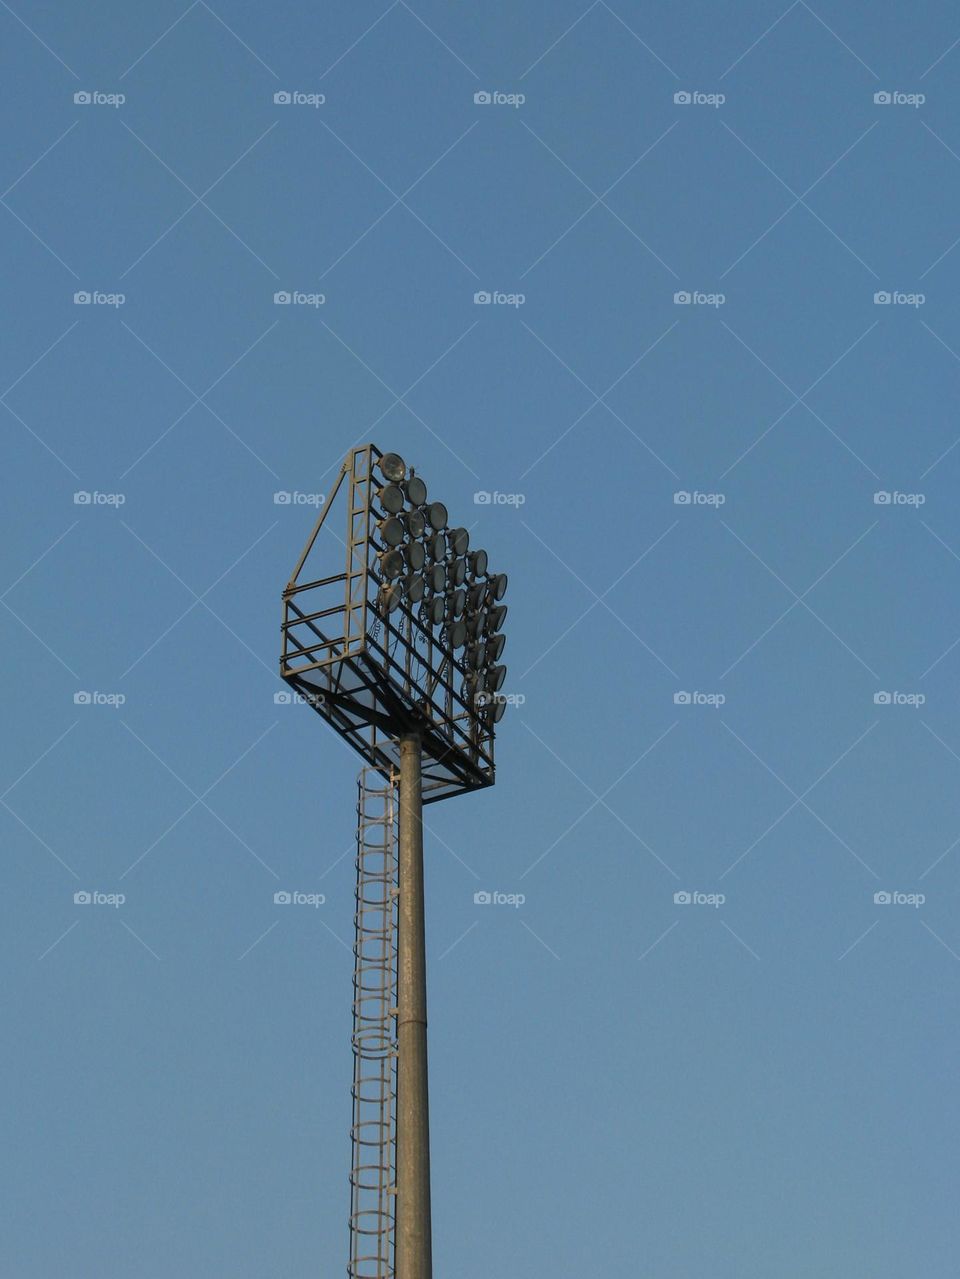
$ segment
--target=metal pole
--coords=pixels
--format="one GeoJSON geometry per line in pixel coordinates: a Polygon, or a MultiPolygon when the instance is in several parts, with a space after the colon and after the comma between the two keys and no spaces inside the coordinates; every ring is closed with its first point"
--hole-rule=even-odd
{"type": "Polygon", "coordinates": [[[422,744],[417,732],[400,737],[399,816],[398,995],[397,1037],[398,1041],[396,1257],[396,1279],[431,1279],[432,1273],[425,946],[421,760],[422,744]]]}

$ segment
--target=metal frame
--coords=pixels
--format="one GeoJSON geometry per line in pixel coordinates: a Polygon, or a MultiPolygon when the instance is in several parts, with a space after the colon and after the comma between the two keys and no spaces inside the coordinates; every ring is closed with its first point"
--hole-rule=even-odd
{"type": "Polygon", "coordinates": [[[462,687],[467,671],[452,652],[443,649],[432,632],[405,601],[392,615],[381,616],[375,607],[381,580],[377,572],[377,555],[384,548],[377,538],[373,504],[383,484],[374,467],[383,453],[371,443],[350,450],[283,594],[281,677],[321,714],[385,779],[400,765],[397,742],[405,732],[417,732],[422,739],[424,804],[494,784],[494,725],[479,714],[462,687]],[[306,570],[318,556],[317,539],[343,489],[347,496],[345,570],[332,575],[312,578],[306,570]]]}

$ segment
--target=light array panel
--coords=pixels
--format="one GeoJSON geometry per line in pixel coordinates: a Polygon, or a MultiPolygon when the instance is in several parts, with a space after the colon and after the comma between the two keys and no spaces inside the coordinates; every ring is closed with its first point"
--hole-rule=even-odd
{"type": "Polygon", "coordinates": [[[468,530],[451,522],[446,506],[429,492],[423,478],[396,453],[384,453],[370,444],[349,453],[284,594],[282,677],[384,776],[397,764],[397,737],[414,730],[422,736],[425,803],[493,783],[495,726],[503,714],[506,575],[491,571],[486,551],[471,547],[468,530]],[[322,528],[337,532],[331,512],[346,498],[346,564],[343,572],[319,576],[316,565],[340,557],[329,537],[321,541],[322,528]]]}

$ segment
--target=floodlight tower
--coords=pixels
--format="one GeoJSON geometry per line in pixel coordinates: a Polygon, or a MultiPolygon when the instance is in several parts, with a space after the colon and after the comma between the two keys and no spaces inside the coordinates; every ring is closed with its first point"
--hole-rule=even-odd
{"type": "Polygon", "coordinates": [[[494,730],[506,707],[502,694],[506,575],[490,573],[485,550],[470,550],[468,530],[450,526],[446,506],[429,500],[424,480],[401,457],[370,444],[350,450],[283,594],[281,676],[363,756],[358,823],[358,873],[354,988],[354,1156],[350,1279],[432,1279],[422,805],[494,784],[494,730]],[[318,534],[341,496],[346,496],[346,569],[331,575],[314,572],[318,534]],[[379,791],[362,778],[379,774],[379,791]]]}

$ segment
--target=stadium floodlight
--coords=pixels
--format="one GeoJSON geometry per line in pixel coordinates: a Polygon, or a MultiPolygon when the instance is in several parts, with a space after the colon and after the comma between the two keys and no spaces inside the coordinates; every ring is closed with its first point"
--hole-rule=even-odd
{"type": "MultiPolygon", "coordinates": [[[[494,784],[494,729],[504,712],[502,651],[506,574],[490,574],[487,552],[471,548],[468,530],[450,526],[445,504],[427,500],[427,484],[402,457],[368,444],[349,451],[283,594],[281,677],[363,757],[367,773],[384,778],[384,817],[358,817],[358,902],[355,989],[368,992],[361,967],[369,953],[359,941],[363,909],[373,909],[360,884],[364,864],[381,855],[390,836],[371,832],[392,829],[393,797],[397,808],[396,892],[386,891],[377,909],[388,919],[395,913],[396,1007],[383,1002],[395,1029],[396,1086],[377,1093],[380,1105],[395,1109],[395,1123],[378,1122],[376,1138],[354,1132],[357,1145],[383,1147],[377,1173],[395,1169],[395,1181],[380,1198],[391,1206],[376,1208],[377,1230],[357,1224],[358,1234],[383,1236],[387,1220],[392,1239],[387,1263],[378,1251],[375,1274],[408,1279],[431,1279],[431,1255],[423,873],[422,805],[494,784]],[[317,539],[336,506],[346,507],[346,566],[331,573],[317,539]]],[[[383,930],[365,933],[380,938],[377,970],[390,988],[391,961],[382,946],[383,930]]],[[[351,1276],[368,1275],[351,1252],[351,1276]]],[[[381,1062],[379,1079],[390,1078],[381,1062]]],[[[355,1088],[355,1102],[366,1103],[355,1088]]]]}

